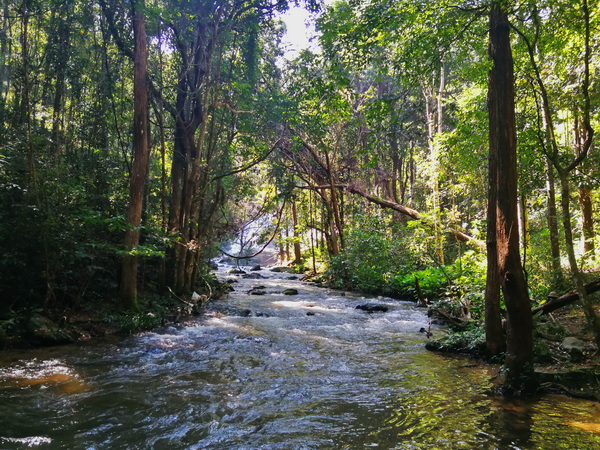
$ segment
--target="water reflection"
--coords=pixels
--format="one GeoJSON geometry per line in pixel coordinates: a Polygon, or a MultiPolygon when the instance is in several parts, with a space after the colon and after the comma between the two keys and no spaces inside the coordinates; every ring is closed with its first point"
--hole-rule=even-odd
{"type": "Polygon", "coordinates": [[[422,311],[389,299],[365,299],[355,296],[342,296],[289,280],[264,279],[266,296],[248,296],[242,280],[227,302],[214,303],[205,318],[179,327],[171,327],[119,341],[0,355],[0,448],[169,448],[248,449],[333,448],[470,449],[600,448],[600,437],[593,432],[600,421],[598,404],[548,396],[526,402],[506,400],[493,395],[493,371],[463,358],[451,358],[423,351],[424,336],[417,331],[428,323],[422,311]],[[362,302],[378,302],[390,308],[386,314],[368,314],[354,308],[362,302]],[[283,298],[282,288],[297,287],[299,296],[283,298]],[[244,309],[252,313],[246,317],[235,314],[244,309]]]}

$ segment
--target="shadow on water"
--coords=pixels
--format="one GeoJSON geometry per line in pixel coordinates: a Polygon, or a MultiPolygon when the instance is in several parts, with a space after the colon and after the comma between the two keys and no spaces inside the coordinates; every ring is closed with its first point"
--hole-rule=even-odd
{"type": "Polygon", "coordinates": [[[229,299],[211,303],[203,317],[180,326],[162,329],[116,342],[102,342],[0,355],[0,448],[103,448],[318,449],[324,448],[471,449],[600,449],[600,405],[553,395],[525,401],[503,399],[492,394],[493,369],[464,358],[442,356],[423,350],[424,336],[418,331],[428,324],[423,312],[408,304],[384,298],[367,298],[323,289],[263,270],[258,280],[240,277],[229,299]],[[388,311],[370,314],[355,308],[367,302],[388,307],[388,311]],[[299,295],[283,295],[287,288],[297,288],[299,295]],[[247,294],[260,284],[262,295],[247,294]]]}

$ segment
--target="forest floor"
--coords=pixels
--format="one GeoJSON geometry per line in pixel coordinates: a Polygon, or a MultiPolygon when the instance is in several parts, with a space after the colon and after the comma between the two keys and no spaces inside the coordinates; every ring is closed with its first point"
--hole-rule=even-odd
{"type": "MultiPolygon", "coordinates": [[[[542,332],[536,332],[536,345],[534,349],[544,353],[536,365],[536,370],[540,375],[540,383],[545,384],[562,386],[571,395],[591,398],[600,400],[600,352],[596,346],[593,333],[579,304],[575,304],[560,309],[548,315],[548,326],[544,327],[545,324],[538,324],[537,329],[552,328],[563,331],[562,336],[577,338],[584,344],[582,351],[570,352],[563,347],[563,338],[542,332]]],[[[600,315],[600,305],[596,305],[596,313],[600,315]]]]}

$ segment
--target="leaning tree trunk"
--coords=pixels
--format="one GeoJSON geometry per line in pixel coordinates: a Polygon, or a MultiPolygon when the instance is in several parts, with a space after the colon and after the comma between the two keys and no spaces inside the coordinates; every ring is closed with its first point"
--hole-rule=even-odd
{"type": "Polygon", "coordinates": [[[492,65],[489,75],[489,87],[488,100],[490,131],[490,155],[495,155],[497,159],[497,168],[494,179],[489,180],[496,183],[491,188],[496,190],[496,204],[489,207],[496,209],[496,236],[498,271],[507,311],[506,358],[505,362],[506,376],[504,391],[509,394],[519,394],[533,389],[533,348],[531,307],[519,252],[518,208],[516,158],[516,131],[514,107],[514,85],[513,62],[510,41],[510,28],[506,12],[501,2],[496,0],[492,5],[490,15],[490,30],[489,53],[492,65]]]}

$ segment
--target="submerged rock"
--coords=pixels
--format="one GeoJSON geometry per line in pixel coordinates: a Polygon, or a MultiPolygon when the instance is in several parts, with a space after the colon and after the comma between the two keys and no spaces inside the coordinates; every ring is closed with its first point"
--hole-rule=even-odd
{"type": "Polygon", "coordinates": [[[388,311],[388,307],[383,305],[376,304],[367,304],[357,305],[355,309],[357,309],[365,311],[369,313],[378,312],[386,312],[388,311]]]}

